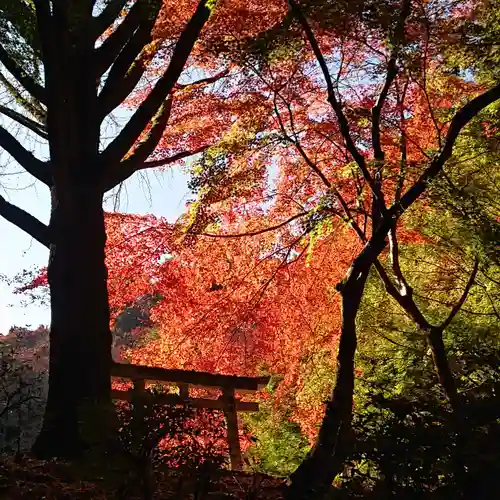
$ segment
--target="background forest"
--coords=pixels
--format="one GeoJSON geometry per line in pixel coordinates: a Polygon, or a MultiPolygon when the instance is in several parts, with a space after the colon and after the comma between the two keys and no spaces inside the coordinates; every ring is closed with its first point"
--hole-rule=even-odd
{"type": "MultiPolygon", "coordinates": [[[[207,485],[227,463],[222,415],[190,409],[111,405],[111,361],[235,375],[270,376],[269,385],[258,394],[260,412],[240,414],[240,436],[246,470],[255,476],[280,478],[272,494],[289,499],[328,498],[497,498],[500,491],[500,248],[500,5],[499,1],[410,0],[360,1],[120,0],[11,0],[0,4],[0,148],[4,152],[0,175],[19,175],[19,166],[51,193],[49,224],[12,203],[7,190],[0,197],[0,215],[47,248],[47,266],[30,270],[0,269],[10,287],[27,301],[50,306],[52,325],[35,330],[13,327],[0,344],[0,450],[8,456],[29,452],[40,460],[63,459],[85,465],[109,460],[111,436],[119,435],[120,457],[133,457],[142,498],[166,498],[149,480],[167,470],[198,470],[197,498],[212,498],[207,485]],[[174,223],[158,216],[104,211],[103,201],[123,197],[129,177],[179,169],[189,177],[190,196],[184,212],[174,223]]],[[[245,498],[274,498],[254,481],[245,498]]],[[[132,498],[139,493],[113,486],[117,498],[132,498]]]]}

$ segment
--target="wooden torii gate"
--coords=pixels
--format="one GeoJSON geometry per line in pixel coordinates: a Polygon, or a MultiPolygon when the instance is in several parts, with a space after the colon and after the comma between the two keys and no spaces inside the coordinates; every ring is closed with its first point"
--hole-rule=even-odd
{"type": "Polygon", "coordinates": [[[236,393],[254,393],[268,384],[270,377],[249,377],[229,375],[225,375],[175,369],[168,369],[130,364],[123,364],[113,362],[111,369],[112,378],[128,379],[132,381],[133,388],[125,391],[119,390],[112,390],[112,399],[130,401],[137,396],[142,397],[147,396],[145,385],[146,381],[153,382],[164,382],[178,386],[179,394],[154,395],[154,401],[160,404],[169,405],[188,405],[198,408],[220,409],[224,412],[227,425],[227,436],[231,467],[234,470],[242,470],[242,459],[238,431],[237,412],[255,412],[259,410],[259,403],[253,402],[241,401],[236,397],[236,393]],[[189,397],[189,386],[222,389],[222,394],[218,399],[198,398],[189,397]]]}

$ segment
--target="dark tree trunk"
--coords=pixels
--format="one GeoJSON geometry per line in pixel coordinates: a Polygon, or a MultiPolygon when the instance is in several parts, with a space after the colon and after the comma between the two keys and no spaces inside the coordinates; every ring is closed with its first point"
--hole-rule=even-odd
{"type": "Polygon", "coordinates": [[[103,431],[96,426],[104,426],[110,398],[111,335],[109,325],[107,274],[104,258],[106,236],[101,194],[95,189],[82,187],[72,188],[70,197],[64,197],[69,203],[61,203],[54,191],[51,228],[58,228],[54,232],[54,243],[51,247],[48,271],[51,299],[50,367],[48,402],[42,430],[34,446],[34,452],[40,456],[58,456],[73,457],[82,452],[103,431]]]}
{"type": "Polygon", "coordinates": [[[440,327],[431,327],[427,332],[427,342],[430,347],[432,357],[438,379],[440,384],[444,391],[453,411],[451,417],[451,426],[454,430],[456,437],[456,446],[454,450],[453,459],[454,473],[456,477],[456,482],[459,486],[464,498],[472,497],[477,489],[474,479],[469,473],[465,462],[465,458],[467,454],[467,432],[465,416],[462,401],[457,389],[455,378],[451,369],[443,340],[443,329],[440,327]]]}
{"type": "Polygon", "coordinates": [[[431,326],[427,334],[427,342],[430,348],[433,361],[440,384],[444,391],[454,411],[458,411],[460,404],[459,397],[457,391],[454,376],[451,370],[443,340],[443,332],[441,328],[431,326]]]}
{"type": "Polygon", "coordinates": [[[331,398],[327,403],[323,420],[315,446],[290,478],[290,484],[286,493],[287,500],[321,499],[331,486],[334,479],[342,470],[343,465],[352,444],[352,432],[351,428],[354,387],[354,359],[357,345],[356,320],[368,274],[366,266],[361,273],[355,271],[359,263],[355,261],[341,289],[342,301],[342,325],[337,360],[336,379],[331,398]]]}
{"type": "Polygon", "coordinates": [[[84,451],[104,443],[107,438],[107,423],[111,421],[111,339],[105,256],[106,237],[103,207],[103,193],[101,188],[102,166],[99,161],[100,123],[98,108],[97,85],[93,39],[91,35],[91,2],[60,4],[54,11],[54,18],[44,26],[44,60],[47,95],[47,123],[53,184],[51,190],[52,209],[49,229],[51,240],[48,273],[51,298],[51,314],[49,388],[47,405],[42,430],[33,447],[35,454],[44,457],[60,456],[71,458],[81,455],[84,451]]]}

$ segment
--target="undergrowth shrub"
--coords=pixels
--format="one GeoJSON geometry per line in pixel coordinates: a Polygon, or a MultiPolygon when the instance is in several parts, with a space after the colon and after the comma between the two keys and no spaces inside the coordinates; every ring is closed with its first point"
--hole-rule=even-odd
{"type": "Polygon", "coordinates": [[[0,453],[10,455],[28,451],[40,427],[45,403],[44,389],[45,373],[35,370],[31,362],[24,359],[21,352],[16,347],[9,344],[0,342],[0,453]]]}
{"type": "Polygon", "coordinates": [[[167,394],[163,388],[154,387],[146,390],[146,395],[130,402],[118,402],[117,409],[120,423],[119,434],[119,443],[124,455],[133,466],[123,485],[123,498],[130,494],[130,490],[140,488],[145,500],[153,498],[157,478],[162,475],[177,476],[179,492],[186,489],[186,483],[194,490],[207,489],[210,477],[214,472],[227,466],[227,449],[224,416],[220,410],[198,409],[188,406],[165,405],[156,403],[154,397],[167,394]]]}

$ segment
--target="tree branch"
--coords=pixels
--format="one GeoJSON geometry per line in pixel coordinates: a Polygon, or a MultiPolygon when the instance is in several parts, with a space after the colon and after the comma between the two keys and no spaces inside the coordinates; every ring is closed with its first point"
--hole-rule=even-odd
{"type": "Polygon", "coordinates": [[[396,57],[393,55],[389,61],[387,69],[386,79],[385,80],[384,85],[375,105],[372,109],[372,125],[371,129],[372,141],[374,152],[374,157],[376,161],[383,162],[385,158],[385,155],[381,145],[380,120],[382,109],[386,100],[391,86],[397,74],[396,57]]]}
{"type": "Polygon", "coordinates": [[[442,325],[438,327],[433,327],[425,318],[413,299],[413,291],[406,280],[401,269],[399,261],[399,251],[395,226],[390,231],[390,254],[393,270],[399,289],[393,284],[379,260],[375,261],[375,266],[380,277],[385,286],[386,290],[398,303],[416,323],[419,328],[424,331],[430,331],[431,329],[441,332],[450,324],[465,302],[468,295],[474,283],[479,267],[479,262],[476,258],[474,265],[473,270],[461,297],[452,309],[448,317],[442,325]]]}
{"type": "Polygon", "coordinates": [[[51,50],[54,43],[54,20],[51,11],[51,7],[48,0],[32,0],[35,7],[37,26],[39,34],[41,49],[42,47],[42,59],[47,72],[47,64],[52,58],[51,50]]]}
{"type": "Polygon", "coordinates": [[[101,13],[94,19],[92,28],[93,32],[93,38],[98,39],[115,21],[127,3],[127,0],[111,0],[106,6],[101,13]]]}
{"type": "Polygon", "coordinates": [[[206,4],[208,0],[200,0],[197,9],[180,36],[173,53],[169,66],[148,96],[139,107],[120,133],[108,146],[101,155],[101,163],[105,166],[117,165],[132,147],[146,128],[148,124],[164,102],[168,95],[172,90],[184,68],[186,62],[201,31],[209,17],[210,11],[206,4]]]}
{"type": "Polygon", "coordinates": [[[387,98],[391,86],[397,74],[396,57],[393,53],[389,61],[384,85],[375,105],[372,109],[372,124],[371,131],[375,162],[374,187],[383,201],[381,206],[380,200],[377,196],[373,195],[372,200],[372,233],[376,230],[379,224],[383,209],[385,208],[385,200],[383,199],[382,184],[382,171],[385,159],[385,155],[381,143],[380,121],[382,109],[387,98]]]}
{"type": "Polygon", "coordinates": [[[285,226],[291,222],[301,217],[308,215],[308,212],[301,212],[303,213],[296,214],[288,219],[278,224],[259,230],[242,233],[232,234],[226,234],[204,233],[191,233],[193,234],[206,237],[217,238],[236,238],[259,235],[268,232],[281,228],[285,226]]]}
{"type": "Polygon", "coordinates": [[[226,69],[211,77],[203,78],[190,83],[185,84],[181,84],[177,83],[173,88],[177,90],[182,90],[188,88],[214,83],[229,74],[229,70],[226,69]]]}
{"type": "Polygon", "coordinates": [[[128,49],[127,58],[133,61],[139,54],[144,46],[137,43],[137,37],[134,43],[130,43],[134,38],[134,34],[136,30],[141,33],[140,40],[146,36],[146,44],[147,42],[147,37],[150,33],[162,4],[161,0],[137,0],[124,19],[110,36],[104,40],[103,44],[95,51],[96,71],[96,76],[102,76],[119,56],[123,50],[128,49]]]}
{"type": "Polygon", "coordinates": [[[14,26],[16,31],[30,47],[35,54],[39,54],[40,46],[36,31],[32,29],[36,22],[35,12],[29,2],[20,0],[16,2],[10,2],[10,6],[2,11],[2,17],[14,26]]]}
{"type": "Polygon", "coordinates": [[[153,19],[142,24],[127,43],[116,59],[110,70],[103,88],[99,96],[99,116],[102,119],[114,109],[119,106],[132,91],[135,87],[144,73],[147,63],[152,57],[154,53],[146,54],[142,53],[144,48],[151,40],[151,30],[155,21],[153,19]]]}
{"type": "Polygon", "coordinates": [[[405,33],[404,29],[406,20],[410,13],[411,0],[404,0],[403,3],[396,31],[395,39],[394,43],[395,47],[392,52],[387,68],[386,78],[383,87],[375,105],[372,109],[372,141],[374,152],[374,157],[377,162],[384,162],[385,155],[381,145],[380,122],[381,113],[389,92],[391,86],[398,73],[397,62],[401,44],[404,43],[405,33]]]}
{"type": "Polygon", "coordinates": [[[380,206],[381,211],[385,211],[385,205],[381,191],[376,185],[367,167],[364,156],[357,149],[351,136],[349,124],[340,104],[336,97],[333,84],[329,70],[318,43],[310,26],[304,15],[294,0],[287,0],[290,6],[292,11],[302,26],[316,58],[320,66],[327,85],[328,97],[328,101],[331,105],[337,117],[341,134],[344,140],[347,149],[359,167],[367,183],[370,187],[380,206]]]}
{"type": "Polygon", "coordinates": [[[407,147],[405,127],[405,120],[403,103],[405,99],[409,81],[407,80],[404,85],[401,96],[398,89],[397,103],[399,107],[400,121],[400,125],[399,127],[401,132],[400,139],[400,164],[394,198],[394,199],[397,204],[400,200],[406,173],[407,153],[407,147]]]}
{"type": "Polygon", "coordinates": [[[46,96],[45,89],[29,76],[9,55],[5,49],[0,43],[0,61],[25,90],[34,98],[41,103],[45,103],[46,96]]]}
{"type": "Polygon", "coordinates": [[[442,337],[443,331],[443,327],[435,327],[428,322],[416,304],[411,295],[402,295],[393,284],[379,260],[377,259],[374,264],[387,292],[393,297],[400,306],[415,323],[419,330],[424,334],[431,351],[433,361],[439,381],[453,409],[457,410],[460,404],[460,400],[457,393],[454,376],[451,370],[442,337]]]}
{"type": "Polygon", "coordinates": [[[448,131],[443,149],[431,162],[420,177],[406,192],[399,201],[395,202],[384,215],[380,226],[367,243],[361,252],[356,258],[351,267],[357,274],[361,274],[372,266],[385,247],[387,235],[400,217],[425,191],[428,183],[441,172],[447,160],[451,157],[455,142],[462,129],[481,111],[500,98],[500,83],[475,98],[465,105],[454,115],[448,131]]]}
{"type": "MultiPolygon", "coordinates": [[[[421,330],[427,330],[432,327],[423,315],[414,301],[411,291],[412,291],[402,273],[399,263],[399,255],[395,227],[391,228],[391,257],[393,268],[397,281],[404,284],[399,290],[393,283],[381,262],[377,258],[373,263],[387,292],[414,321],[421,330]]],[[[352,220],[351,215],[350,211],[342,197],[338,194],[337,196],[346,214],[352,221],[351,224],[354,230],[362,242],[366,244],[367,240],[366,236],[356,222],[352,220]]]]}
{"type": "Polygon", "coordinates": [[[5,219],[24,231],[43,245],[49,249],[50,246],[49,228],[32,215],[20,208],[6,201],[4,197],[0,195],[0,215],[5,219]]]}
{"type": "MultiPolygon", "coordinates": [[[[285,139],[295,146],[295,147],[308,166],[310,167],[321,180],[326,187],[330,189],[332,185],[328,179],[323,173],[319,167],[312,161],[302,147],[299,140],[290,136],[287,132],[277,105],[276,99],[276,95],[275,93],[274,104],[274,110],[277,117],[280,128],[285,139]]],[[[293,124],[293,116],[291,111],[289,107],[290,118],[293,124]]],[[[295,135],[296,137],[295,131],[293,131],[295,135]]]]}
{"type": "Polygon", "coordinates": [[[386,78],[380,94],[375,105],[372,109],[372,124],[371,131],[375,162],[374,185],[374,194],[372,202],[372,233],[375,232],[380,222],[385,206],[384,194],[382,188],[382,181],[383,174],[382,169],[384,165],[385,157],[381,142],[381,136],[380,123],[381,113],[391,87],[398,73],[397,62],[400,46],[404,42],[405,34],[404,28],[406,20],[410,12],[410,0],[404,0],[398,24],[394,43],[395,47],[392,52],[387,68],[386,78]]]}
{"type": "Polygon", "coordinates": [[[35,99],[30,96],[29,98],[23,96],[19,89],[0,71],[0,81],[5,87],[8,93],[14,98],[17,103],[21,106],[30,114],[38,120],[43,123],[46,121],[46,113],[41,104],[35,99]]]}
{"type": "Polygon", "coordinates": [[[414,301],[412,295],[403,295],[392,282],[385,269],[378,259],[377,259],[374,264],[387,292],[400,306],[416,324],[419,329],[426,332],[431,326],[414,301]]]}
{"type": "Polygon", "coordinates": [[[211,146],[206,145],[200,147],[193,150],[189,150],[179,153],[173,155],[162,159],[148,161],[138,165],[136,168],[136,171],[151,168],[155,168],[167,165],[188,157],[198,154],[202,153],[207,150],[211,146]]]}
{"type": "MultiPolygon", "coordinates": [[[[114,186],[128,178],[136,171],[139,165],[143,165],[145,160],[152,154],[162,136],[169,118],[172,106],[172,99],[170,96],[160,108],[151,125],[151,127],[145,138],[136,146],[132,154],[127,158],[119,163],[110,179],[105,177],[103,184],[105,192],[111,188],[107,187],[111,184],[114,186]]],[[[107,171],[113,171],[113,167],[107,171]]]]}
{"type": "Polygon", "coordinates": [[[471,274],[462,294],[459,300],[451,310],[449,315],[440,327],[443,332],[451,323],[462,307],[466,300],[471,289],[475,282],[479,266],[479,260],[476,258],[471,274]]]}
{"type": "Polygon", "coordinates": [[[112,176],[111,173],[103,183],[103,188],[104,192],[109,191],[132,176],[136,172],[148,169],[156,168],[174,163],[182,159],[190,157],[203,152],[211,146],[206,145],[193,150],[184,151],[162,159],[143,162],[132,168],[132,162],[127,165],[124,161],[112,176]]]}
{"type": "Polygon", "coordinates": [[[399,258],[399,246],[397,238],[397,231],[396,226],[391,228],[389,234],[390,256],[392,269],[399,287],[399,293],[403,296],[411,296],[413,292],[412,287],[408,283],[401,269],[399,258]]]}
{"type": "Polygon", "coordinates": [[[30,152],[23,147],[4,127],[0,126],[0,147],[6,151],[29,173],[37,179],[49,187],[52,185],[52,178],[49,167],[49,164],[38,159],[30,152]]]}
{"type": "Polygon", "coordinates": [[[48,140],[48,135],[46,129],[44,125],[37,122],[3,105],[0,105],[0,113],[1,113],[32,131],[44,139],[48,140]]]}
{"type": "Polygon", "coordinates": [[[447,133],[444,145],[441,151],[431,162],[429,166],[415,183],[407,191],[402,197],[399,203],[395,203],[388,212],[398,217],[421,196],[425,190],[429,181],[438,175],[441,171],[446,161],[451,157],[455,142],[461,131],[478,113],[500,98],[500,83],[482,94],[473,99],[465,105],[454,115],[447,133]]]}

